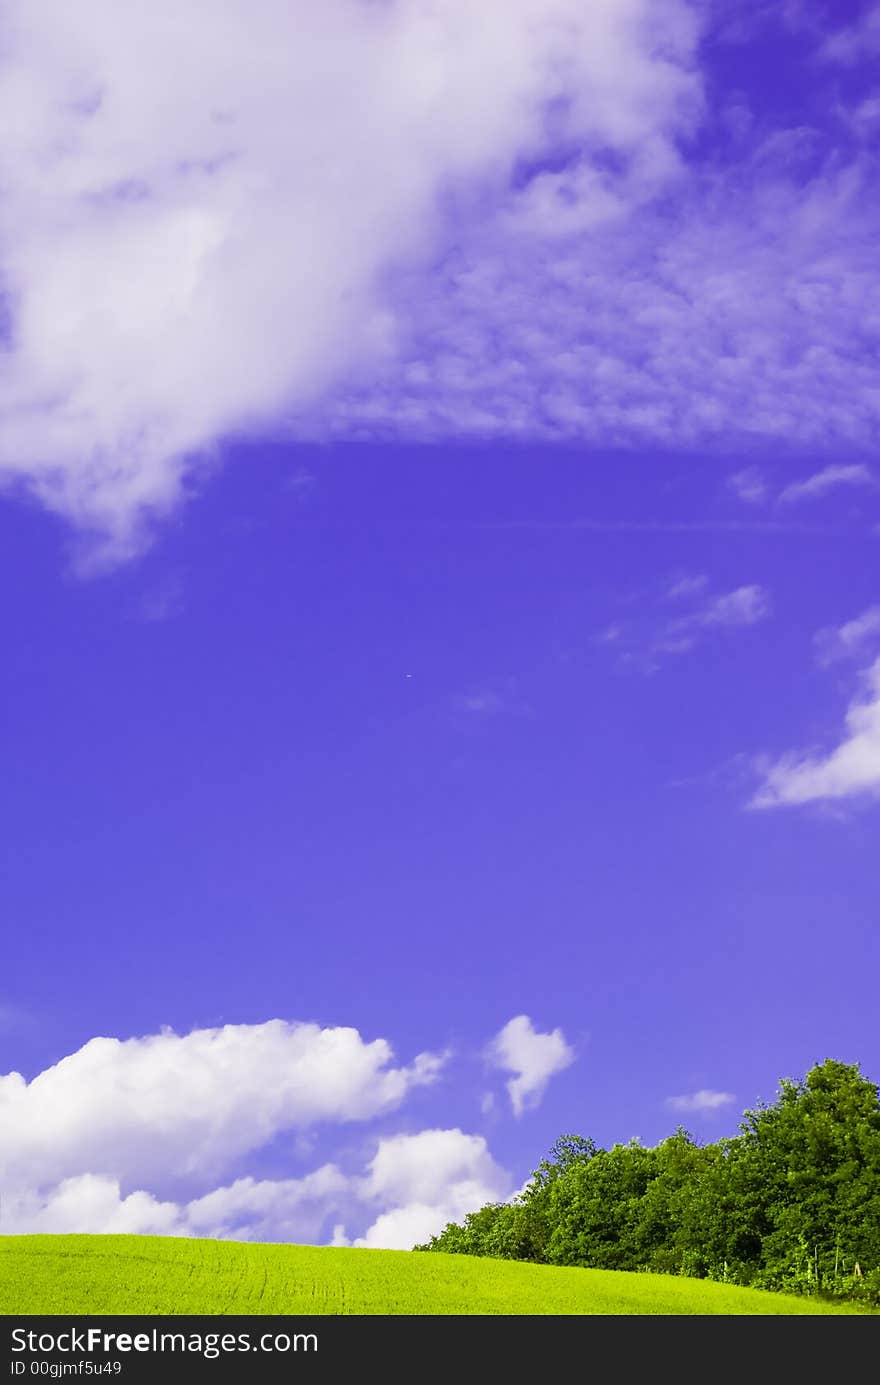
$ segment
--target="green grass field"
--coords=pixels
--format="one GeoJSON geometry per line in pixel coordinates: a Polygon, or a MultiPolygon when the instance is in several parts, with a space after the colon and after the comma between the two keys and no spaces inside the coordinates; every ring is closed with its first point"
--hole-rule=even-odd
{"type": "Polygon", "coordinates": [[[0,1236],[0,1314],[71,1314],[244,1315],[248,1314],[397,1315],[411,1314],[696,1315],[796,1315],[856,1312],[854,1308],[677,1277],[531,1265],[444,1254],[259,1244],[137,1236],[0,1236]]]}

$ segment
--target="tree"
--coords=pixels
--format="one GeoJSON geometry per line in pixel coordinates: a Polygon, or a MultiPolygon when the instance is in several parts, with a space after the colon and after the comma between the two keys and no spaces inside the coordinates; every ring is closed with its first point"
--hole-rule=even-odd
{"type": "Polygon", "coordinates": [[[816,1290],[852,1268],[855,1263],[880,1266],[880,1103],[877,1086],[861,1075],[858,1066],[827,1060],[809,1071],[803,1081],[782,1080],[776,1103],[745,1112],[737,1163],[737,1183],[742,1196],[754,1207],[762,1210],[761,1282],[816,1290]]]}
{"type": "Polygon", "coordinates": [[[551,1185],[549,1193],[551,1231],[548,1246],[548,1257],[552,1263],[616,1269],[635,1269],[639,1267],[637,1230],[640,1202],[654,1174],[654,1152],[634,1140],[626,1145],[616,1145],[610,1150],[600,1150],[589,1160],[573,1162],[551,1185]]]}
{"type": "Polygon", "coordinates": [[[856,1066],[828,1060],[812,1068],[802,1081],[782,1080],[776,1101],[745,1112],[739,1135],[700,1147],[682,1127],[653,1149],[634,1141],[605,1150],[580,1135],[563,1135],[536,1169],[523,1192],[509,1203],[491,1204],[466,1217],[462,1226],[451,1224],[425,1248],[570,1265],[626,1270],[642,1269],[727,1279],[743,1284],[850,1296],[880,1303],[880,1095],[856,1066]]]}

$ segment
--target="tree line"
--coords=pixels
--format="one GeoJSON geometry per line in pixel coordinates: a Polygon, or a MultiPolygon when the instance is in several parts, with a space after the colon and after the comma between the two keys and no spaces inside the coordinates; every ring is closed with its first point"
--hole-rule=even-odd
{"type": "Polygon", "coordinates": [[[605,1150],[581,1135],[561,1136],[519,1195],[509,1202],[488,1204],[416,1248],[568,1266],[680,1274],[787,1292],[811,1293],[880,1305],[880,1098],[877,1086],[861,1074],[859,1067],[827,1059],[798,1080],[782,1080],[776,1101],[745,1112],[737,1135],[701,1145],[683,1127],[653,1148],[634,1140],[605,1150]]]}

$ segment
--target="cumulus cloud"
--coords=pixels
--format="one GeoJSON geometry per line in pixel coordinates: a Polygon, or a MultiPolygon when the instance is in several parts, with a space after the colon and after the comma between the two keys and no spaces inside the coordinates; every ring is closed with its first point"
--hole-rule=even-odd
{"type": "Polygon", "coordinates": [[[730,1093],[708,1089],[701,1089],[693,1093],[671,1096],[666,1099],[666,1105],[671,1109],[676,1111],[703,1114],[711,1114],[735,1102],[735,1096],[730,1093]]]}
{"type": "Polygon", "coordinates": [[[314,1244],[331,1238],[333,1243],[405,1250],[439,1232],[451,1220],[458,1220],[488,1202],[502,1200],[511,1192],[511,1176],[493,1160],[482,1137],[468,1135],[457,1129],[433,1129],[411,1134],[380,1138],[376,1152],[362,1173],[345,1174],[336,1164],[326,1164],[300,1178],[259,1180],[245,1176],[186,1202],[163,1199],[141,1189],[125,1194],[117,1177],[83,1173],[42,1189],[32,1187],[3,1189],[3,1230],[9,1234],[55,1233],[142,1234],[314,1244]],[[369,1223],[363,1236],[350,1240],[344,1228],[353,1219],[369,1223]]]}
{"type": "Polygon", "coordinates": [[[137,1234],[176,1235],[187,1234],[181,1208],[174,1202],[163,1201],[140,1189],[124,1196],[118,1179],[103,1175],[81,1174],[41,1189],[13,1184],[3,1188],[3,1233],[8,1234],[137,1234]]]}
{"type": "Polygon", "coordinates": [[[868,608],[858,616],[838,627],[827,627],[817,632],[814,638],[818,662],[824,667],[841,660],[860,657],[880,639],[880,604],[868,608]]]}
{"type": "Polygon", "coordinates": [[[449,1221],[456,1221],[489,1202],[504,1200],[513,1187],[509,1174],[495,1163],[483,1138],[454,1130],[425,1130],[415,1135],[400,1135],[381,1140],[360,1190],[366,1199],[395,1204],[376,1219],[355,1245],[407,1249],[439,1233],[449,1221]]]}
{"type": "Polygon", "coordinates": [[[145,516],[173,507],[225,437],[293,422],[324,397],[334,380],[400,357],[406,330],[401,300],[390,291],[390,270],[431,277],[447,251],[488,221],[514,240],[558,239],[561,210],[574,208],[563,230],[606,224],[680,174],[674,138],[694,123],[701,87],[692,67],[697,25],[685,0],[666,0],[661,13],[646,0],[448,0],[444,3],[282,0],[177,6],[168,1],[85,0],[73,10],[64,0],[7,0],[0,60],[2,341],[4,368],[0,393],[0,469],[8,482],[23,484],[53,508],[98,534],[115,557],[137,548],[145,516]],[[563,174],[528,174],[548,153],[577,147],[579,166],[563,174]],[[514,184],[523,194],[498,209],[514,184]]]}
{"type": "Polygon", "coordinates": [[[568,1044],[560,1028],[547,1033],[536,1031],[529,1016],[519,1015],[510,1020],[498,1033],[489,1046],[488,1055],[490,1061],[495,1067],[515,1074],[506,1084],[514,1114],[518,1116],[539,1105],[550,1078],[570,1065],[575,1059],[574,1049],[568,1044]]]}
{"type": "Polygon", "coordinates": [[[421,1054],[410,1067],[393,1066],[393,1049],[384,1038],[365,1043],[356,1030],[272,1021],[259,1025],[229,1025],[180,1036],[171,1031],[133,1039],[96,1038],[28,1083],[16,1072],[0,1078],[0,1177],[11,1183],[39,1184],[82,1174],[104,1174],[134,1183],[159,1177],[214,1174],[283,1131],[320,1122],[363,1121],[398,1107],[414,1087],[434,1080],[443,1062],[438,1056],[421,1054]]]}
{"type": "Polygon", "coordinates": [[[352,1201],[352,1180],[333,1164],[327,1164],[300,1178],[277,1180],[256,1180],[251,1177],[244,1177],[189,1202],[180,1212],[180,1220],[186,1234],[217,1239],[236,1239],[314,1243],[320,1238],[328,1220],[352,1201]]]}
{"type": "Polygon", "coordinates": [[[850,706],[845,719],[845,731],[838,745],[826,753],[795,753],[784,756],[763,771],[763,783],[751,801],[750,807],[762,809],[864,797],[876,797],[880,792],[880,657],[863,676],[865,694],[850,706]]]}
{"type": "Polygon", "coordinates": [[[408,1248],[489,1201],[503,1199],[511,1189],[510,1175],[494,1161],[484,1139],[455,1129],[428,1129],[417,1133],[372,1135],[345,1151],[344,1163],[327,1162],[294,1178],[257,1178],[240,1167],[282,1133],[330,1122],[366,1122],[397,1109],[412,1089],[434,1079],[443,1060],[423,1053],[408,1067],[396,1067],[386,1039],[366,1043],[355,1030],[271,1021],[261,1025],[227,1026],[180,1036],[171,1032],[125,1041],[95,1039],[28,1083],[16,1072],[0,1078],[0,1173],[3,1231],[13,1234],[41,1232],[122,1233],[310,1243],[333,1239],[333,1243],[408,1248]],[[344,1227],[367,1228],[352,1243],[344,1227]],[[218,1183],[223,1168],[235,1175],[218,1183]]]}
{"type": "Polygon", "coordinates": [[[876,484],[873,474],[865,464],[837,464],[828,466],[799,482],[793,483],[783,489],[779,496],[779,502],[789,503],[821,498],[831,490],[841,487],[870,487],[876,484]]]}
{"type": "Polygon", "coordinates": [[[120,1179],[104,1174],[80,1174],[43,1187],[14,1186],[3,1189],[3,1230],[10,1234],[140,1234],[304,1243],[318,1242],[331,1219],[343,1210],[357,1209],[356,1183],[330,1163],[298,1179],[258,1180],[246,1176],[185,1203],[161,1198],[140,1188],[125,1194],[120,1179]]]}

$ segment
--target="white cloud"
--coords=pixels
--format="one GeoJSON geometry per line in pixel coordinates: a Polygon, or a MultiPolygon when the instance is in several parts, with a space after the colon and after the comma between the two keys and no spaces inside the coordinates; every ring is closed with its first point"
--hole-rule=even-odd
{"type": "Polygon", "coordinates": [[[377,1218],[355,1245],[407,1249],[439,1233],[449,1221],[459,1221],[469,1212],[508,1196],[512,1187],[509,1175],[494,1162],[483,1138],[454,1130],[427,1130],[414,1135],[400,1135],[381,1140],[361,1187],[364,1198],[395,1204],[377,1218]]]}
{"type": "Polygon", "coordinates": [[[666,1104],[670,1109],[681,1112],[689,1112],[703,1114],[711,1114],[734,1102],[736,1097],[730,1093],[708,1089],[701,1089],[693,1093],[673,1096],[666,1099],[666,1104]]]}
{"type": "Polygon", "coordinates": [[[514,1075],[506,1084],[515,1116],[539,1105],[550,1078],[570,1065],[575,1059],[574,1049],[568,1045],[560,1028],[547,1033],[535,1031],[529,1016],[519,1015],[509,1021],[494,1038],[488,1050],[488,1056],[493,1065],[514,1075]]]}
{"type": "Polygon", "coordinates": [[[68,1178],[42,1190],[26,1186],[3,1187],[1,1231],[5,1234],[35,1234],[42,1233],[183,1235],[188,1232],[181,1208],[174,1202],[162,1201],[141,1190],[123,1196],[118,1178],[86,1173],[68,1178]]]}
{"type": "Polygon", "coordinates": [[[468,1135],[457,1129],[431,1129],[414,1135],[404,1134],[382,1138],[370,1164],[363,1190],[365,1196],[385,1201],[420,1202],[432,1203],[450,1197],[450,1190],[464,1184],[468,1188],[475,1183],[483,1185],[503,1183],[505,1179],[492,1159],[482,1136],[468,1135]]]}
{"type": "Polygon", "coordinates": [[[867,7],[854,23],[844,26],[831,35],[823,44],[820,51],[820,56],[829,62],[849,66],[856,64],[862,59],[872,59],[880,50],[880,4],[867,7]]]}
{"type": "Polygon", "coordinates": [[[355,1246],[378,1249],[411,1250],[415,1245],[427,1242],[431,1237],[440,1233],[448,1223],[457,1219],[468,1211],[476,1210],[479,1204],[465,1208],[463,1213],[451,1212],[445,1208],[423,1204],[412,1204],[381,1214],[369,1228],[363,1237],[358,1237],[352,1242],[355,1246]]]}
{"type": "Polygon", "coordinates": [[[454,698],[455,711],[465,714],[466,718],[474,721],[489,720],[501,715],[521,715],[530,713],[530,707],[521,695],[516,678],[508,676],[491,685],[475,686],[454,698]]]}
{"type": "Polygon", "coordinates": [[[669,583],[660,595],[665,602],[674,601],[681,613],[658,622],[656,618],[644,618],[613,624],[597,634],[596,640],[617,651],[619,665],[632,668],[649,675],[656,673],[665,657],[688,655],[712,632],[746,628],[768,618],[772,611],[767,590],[758,584],[746,584],[727,592],[707,593],[708,580],[705,576],[685,574],[669,583]]]}
{"type": "Polygon", "coordinates": [[[217,1188],[186,1205],[181,1214],[188,1235],[222,1239],[236,1238],[260,1241],[282,1241],[313,1243],[318,1240],[328,1219],[353,1200],[351,1180],[331,1163],[300,1178],[281,1180],[256,1180],[251,1177],[244,1177],[227,1186],[217,1188]]]}
{"type": "MultiPolygon", "coordinates": [[[[196,0],[182,13],[170,1],[84,0],[74,10],[62,0],[7,0],[1,70],[0,333],[5,359],[0,396],[0,474],[96,535],[109,556],[136,550],[150,516],[181,503],[229,435],[276,430],[291,436],[540,438],[689,448],[770,438],[824,452],[872,446],[880,419],[874,364],[878,342],[876,156],[861,134],[871,97],[843,110],[828,150],[814,131],[741,126],[730,155],[684,164],[675,143],[701,120],[701,79],[694,65],[704,4],[645,0],[423,0],[229,1],[221,8],[196,0]]],[[[840,33],[826,56],[870,51],[876,25],[869,19],[840,33]]],[[[764,498],[761,472],[747,465],[728,480],[744,501],[764,498]]],[[[828,466],[822,486],[856,484],[857,463],[828,466]]]]}
{"type": "Polygon", "coordinates": [[[330,1219],[342,1209],[357,1209],[356,1185],[333,1165],[326,1165],[298,1179],[257,1181],[247,1176],[186,1203],[159,1198],[142,1189],[125,1194],[119,1179],[105,1174],[81,1174],[41,1188],[12,1186],[3,1190],[2,1231],[8,1234],[65,1233],[90,1234],[142,1234],[306,1243],[317,1243],[330,1219]]]}
{"type": "MultiPolygon", "coordinates": [[[[339,436],[443,438],[459,436],[561,440],[607,447],[738,448],[747,454],[759,439],[775,441],[781,456],[808,448],[821,456],[874,446],[880,419],[875,363],[880,340],[875,252],[877,233],[877,155],[841,129],[841,143],[820,163],[815,140],[784,129],[763,140],[757,134],[727,162],[693,163],[664,196],[637,202],[631,189],[617,188],[624,211],[613,220],[556,239],[539,232],[503,236],[496,222],[443,260],[430,282],[401,274],[398,295],[413,305],[410,334],[402,343],[405,364],[377,370],[363,388],[338,394],[329,427],[339,436]]],[[[563,191],[575,199],[581,186],[575,178],[563,191]]]]}
{"type": "Polygon", "coordinates": [[[880,795],[880,657],[864,675],[865,696],[851,705],[846,715],[844,736],[838,745],[826,754],[792,754],[783,757],[764,770],[762,785],[751,801],[750,807],[767,808],[880,795]]]}
{"type": "MultiPolygon", "coordinates": [[[[757,584],[748,584],[721,594],[706,597],[689,611],[666,622],[654,636],[637,641],[642,647],[636,651],[628,651],[625,658],[650,672],[656,671],[658,658],[685,654],[691,651],[707,631],[743,628],[753,625],[767,618],[772,610],[766,589],[757,584]]],[[[677,583],[666,595],[679,599],[694,596],[705,590],[705,580],[690,579],[677,583]]]]}
{"type": "Polygon", "coordinates": [[[291,421],[323,398],[334,379],[398,358],[405,331],[404,306],[390,294],[389,270],[410,267],[422,282],[449,246],[468,242],[489,221],[514,240],[557,239],[560,209],[572,204],[567,231],[613,220],[680,173],[673,137],[692,125],[701,91],[690,65],[697,37],[693,11],[681,0],[666,0],[661,13],[646,0],[447,0],[443,3],[279,0],[142,4],[114,0],[6,0],[0,73],[1,177],[0,262],[7,327],[0,404],[0,468],[49,506],[97,533],[117,558],[138,547],[144,518],[178,504],[223,437],[291,421]],[[582,151],[578,170],[536,177],[497,220],[492,215],[515,169],[565,145],[582,151]],[[605,174],[591,156],[611,149],[623,171],[605,174]]]}
{"type": "Polygon", "coordinates": [[[876,484],[873,474],[865,464],[837,464],[826,467],[802,481],[793,483],[785,488],[778,497],[780,502],[787,503],[820,498],[833,489],[840,487],[865,486],[870,487],[876,484]]]}
{"type": "Polygon", "coordinates": [[[392,1066],[393,1052],[386,1039],[364,1042],[356,1030],[272,1021],[259,1025],[229,1025],[179,1036],[171,1031],[124,1041],[98,1037],[27,1083],[17,1072],[0,1078],[0,1178],[13,1183],[41,1184],[84,1173],[103,1174],[136,1183],[153,1178],[214,1173],[288,1129],[330,1121],[363,1121],[399,1106],[413,1087],[434,1080],[443,1060],[428,1054],[419,1055],[411,1067],[392,1066]]]}
{"type": "MultiPolygon", "coordinates": [[[[0,1230],[12,1234],[40,1232],[126,1233],[314,1243],[333,1238],[333,1242],[407,1248],[490,1201],[503,1200],[513,1186],[509,1174],[494,1161],[484,1139],[455,1129],[429,1129],[416,1133],[371,1135],[365,1145],[344,1150],[346,1168],[329,1161],[295,1178],[258,1178],[239,1170],[278,1135],[322,1122],[367,1121],[395,1110],[414,1087],[433,1080],[442,1060],[422,1054],[410,1068],[393,1067],[391,1048],[384,1039],[365,1044],[356,1030],[274,1021],[177,1035],[169,1031],[123,1042],[97,1038],[28,1083],[16,1073],[0,1078],[0,1230]],[[217,1183],[219,1169],[233,1169],[231,1181],[217,1183]],[[352,1242],[345,1225],[366,1229],[352,1242]],[[181,1199],[180,1187],[195,1194],[181,1199]]],[[[287,1144],[291,1159],[311,1153],[302,1137],[287,1144]]]]}
{"type": "Polygon", "coordinates": [[[752,504],[759,504],[767,498],[767,485],[763,475],[758,467],[750,466],[730,475],[727,479],[728,486],[742,501],[752,504]]]}
{"type": "Polygon", "coordinates": [[[770,610],[767,594],[759,585],[753,584],[738,588],[715,598],[693,617],[695,623],[707,626],[735,627],[752,625],[766,618],[770,610]]]}
{"type": "Polygon", "coordinates": [[[674,600],[692,596],[699,592],[704,590],[708,583],[708,579],[704,574],[683,575],[670,583],[666,593],[668,598],[674,600]]]}
{"type": "Polygon", "coordinates": [[[858,616],[838,627],[828,627],[817,632],[814,638],[818,662],[824,667],[841,660],[859,657],[880,638],[880,606],[876,605],[868,608],[858,616]]]}
{"type": "Polygon", "coordinates": [[[497,692],[491,689],[481,689],[459,696],[456,701],[456,705],[460,710],[477,715],[491,715],[505,710],[507,705],[503,697],[497,692]]]}
{"type": "Polygon", "coordinates": [[[493,1160],[483,1139],[455,1129],[432,1129],[417,1133],[380,1138],[376,1153],[362,1174],[344,1174],[335,1164],[327,1164],[299,1178],[274,1180],[243,1177],[187,1202],[165,1201],[142,1189],[124,1195],[118,1178],[90,1173],[74,1176],[42,1189],[31,1187],[3,1188],[2,1231],[7,1234],[64,1233],[165,1235],[314,1244],[331,1237],[332,1243],[408,1250],[481,1206],[510,1196],[511,1176],[493,1160]],[[368,1222],[364,1235],[350,1240],[342,1218],[368,1222]]]}

